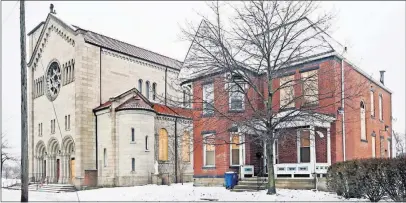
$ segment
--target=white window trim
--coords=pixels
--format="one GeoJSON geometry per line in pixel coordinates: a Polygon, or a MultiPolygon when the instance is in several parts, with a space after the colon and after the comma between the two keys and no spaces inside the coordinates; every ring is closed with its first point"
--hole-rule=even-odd
{"type": "Polygon", "coordinates": [[[244,111],[245,109],[245,95],[246,85],[244,83],[240,83],[238,84],[242,87],[244,92],[240,92],[238,93],[242,94],[242,107],[240,108],[232,108],[231,97],[232,99],[231,93],[232,95],[232,91],[231,91],[234,86],[237,86],[239,90],[241,90],[240,89],[236,83],[228,83],[228,86],[227,84],[226,89],[228,89],[229,105],[229,110],[240,111],[244,111]]]}
{"type": "Polygon", "coordinates": [[[204,84],[202,88],[203,90],[203,115],[207,115],[214,114],[214,83],[206,83],[208,84],[204,84]],[[212,86],[212,92],[209,92],[209,95],[205,95],[207,94],[205,89],[206,89],[207,86],[212,86]],[[207,105],[210,104],[212,105],[212,109],[208,110],[209,109],[204,108],[206,104],[207,105]]]}
{"type": "Polygon", "coordinates": [[[245,135],[241,134],[238,131],[237,133],[233,132],[235,133],[230,133],[230,143],[232,143],[232,139],[233,135],[239,134],[239,137],[240,143],[244,143],[239,145],[239,165],[233,165],[232,162],[232,144],[228,145],[230,146],[229,149],[230,157],[229,155],[230,161],[230,166],[238,166],[245,165],[245,142],[244,144],[245,139],[245,135]]]}
{"type": "MultiPolygon", "coordinates": [[[[204,162],[203,166],[206,167],[215,167],[215,162],[214,160],[214,165],[207,165],[206,162],[206,145],[205,141],[206,137],[211,136],[216,136],[213,134],[207,134],[203,135],[203,164],[204,162]]],[[[214,156],[215,158],[216,150],[216,146],[214,146],[214,156]]]]}

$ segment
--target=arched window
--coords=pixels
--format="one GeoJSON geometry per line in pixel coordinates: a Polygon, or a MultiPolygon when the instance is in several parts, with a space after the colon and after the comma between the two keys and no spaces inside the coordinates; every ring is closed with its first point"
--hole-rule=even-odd
{"type": "Polygon", "coordinates": [[[190,136],[188,131],[185,131],[183,136],[182,143],[182,161],[186,162],[190,162],[190,136]]]}
{"type": "Polygon", "coordinates": [[[148,81],[146,81],[146,98],[149,99],[150,87],[150,82],[148,81]]]}
{"type": "Polygon", "coordinates": [[[149,151],[147,150],[149,150],[148,145],[149,145],[148,142],[148,136],[149,135],[145,136],[145,150],[149,151]]]}
{"type": "Polygon", "coordinates": [[[162,161],[167,161],[168,159],[168,133],[166,129],[162,128],[159,131],[159,160],[162,161]]]}
{"type": "Polygon", "coordinates": [[[365,105],[363,101],[361,101],[360,104],[360,121],[361,125],[360,123],[361,130],[360,128],[361,134],[361,140],[366,140],[366,122],[365,109],[365,105]]]}
{"type": "Polygon", "coordinates": [[[135,171],[135,158],[132,158],[131,166],[132,170],[130,171],[135,171]]]}
{"type": "Polygon", "coordinates": [[[139,79],[138,84],[138,90],[142,95],[142,86],[143,80],[141,79],[139,79]]]}
{"type": "Polygon", "coordinates": [[[158,84],[154,83],[153,82],[152,89],[152,99],[155,100],[156,98],[156,85],[158,84]]]}

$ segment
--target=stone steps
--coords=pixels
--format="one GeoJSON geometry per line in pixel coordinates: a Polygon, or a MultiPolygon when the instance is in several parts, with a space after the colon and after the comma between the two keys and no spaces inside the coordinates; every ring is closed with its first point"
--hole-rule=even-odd
{"type": "MultiPolygon", "coordinates": [[[[36,184],[30,184],[28,188],[29,191],[49,192],[55,193],[66,192],[76,192],[76,188],[72,185],[62,184],[45,184],[41,186],[42,185],[36,184]]],[[[19,184],[20,185],[15,185],[11,187],[8,187],[8,189],[20,190],[21,189],[21,185],[19,184]]]]}

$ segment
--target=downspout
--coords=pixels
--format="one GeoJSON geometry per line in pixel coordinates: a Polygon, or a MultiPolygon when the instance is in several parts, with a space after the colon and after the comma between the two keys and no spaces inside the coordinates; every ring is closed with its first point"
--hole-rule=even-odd
{"type": "Polygon", "coordinates": [[[166,106],[167,104],[167,72],[168,68],[166,68],[165,71],[165,95],[164,102],[166,106]]]}
{"type": "Polygon", "coordinates": [[[96,159],[96,170],[98,170],[98,132],[97,128],[98,130],[98,125],[97,116],[95,111],[93,111],[95,118],[95,138],[96,146],[95,144],[96,157],[95,155],[96,159]]]}
{"type": "Polygon", "coordinates": [[[178,169],[177,171],[178,167],[178,150],[177,135],[177,117],[175,117],[175,125],[174,127],[175,131],[174,135],[175,133],[175,183],[178,183],[178,169]]]}
{"type": "MultiPolygon", "coordinates": [[[[341,97],[342,123],[342,143],[343,157],[343,161],[346,161],[346,143],[345,126],[345,112],[344,108],[345,104],[344,85],[344,59],[342,55],[341,62],[341,97]]],[[[346,51],[346,46],[344,51],[345,53],[346,51]]]]}

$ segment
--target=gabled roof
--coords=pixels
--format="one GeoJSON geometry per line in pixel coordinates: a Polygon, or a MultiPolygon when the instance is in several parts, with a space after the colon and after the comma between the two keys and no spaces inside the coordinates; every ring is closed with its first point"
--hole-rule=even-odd
{"type": "MultiPolygon", "coordinates": [[[[356,57],[346,50],[345,49],[346,47],[341,44],[327,33],[312,23],[306,16],[296,21],[299,28],[303,26],[310,26],[310,29],[308,29],[304,32],[303,37],[313,36],[316,33],[321,32],[315,38],[305,42],[310,44],[315,43],[320,43],[320,46],[311,51],[294,61],[285,66],[281,67],[281,69],[294,66],[301,64],[309,63],[318,59],[332,56],[336,56],[350,64],[356,71],[367,78],[378,86],[390,93],[392,92],[381,83],[372,77],[363,70],[355,65],[358,61],[356,57]]],[[[218,68],[208,69],[204,71],[196,70],[184,70],[188,62],[187,60],[188,56],[186,55],[181,71],[180,76],[182,81],[181,84],[189,83],[195,80],[223,72],[224,70],[218,68]]],[[[207,22],[203,20],[198,29],[197,32],[201,29],[203,29],[206,23],[207,22]]],[[[266,72],[264,70],[260,70],[259,74],[266,72]]],[[[189,49],[193,46],[193,42],[192,42],[189,49]]],[[[251,70],[250,68],[244,67],[247,70],[251,70]]],[[[278,29],[280,27],[277,27],[272,30],[278,29]]]]}
{"type": "Polygon", "coordinates": [[[172,58],[147,50],[137,46],[132,45],[128,43],[109,37],[92,31],[81,28],[77,26],[75,26],[77,29],[85,32],[84,36],[85,42],[93,44],[104,48],[113,50],[122,53],[154,63],[175,69],[179,71],[182,65],[182,62],[172,58]]]}
{"type": "MultiPolygon", "coordinates": [[[[182,63],[181,61],[147,50],[131,44],[97,33],[92,31],[68,24],[61,20],[54,14],[49,13],[47,17],[44,27],[42,29],[41,34],[36,46],[37,47],[40,41],[40,39],[49,21],[49,18],[53,18],[59,23],[72,31],[77,35],[79,32],[83,33],[85,42],[107,49],[108,49],[131,56],[137,58],[145,60],[150,62],[177,70],[180,70],[182,63]]],[[[30,34],[40,27],[41,23],[28,34],[30,34]]],[[[34,54],[31,57],[28,63],[30,65],[33,59],[34,54]]],[[[35,53],[37,48],[35,48],[33,53],[34,53],[35,53]]]]}

